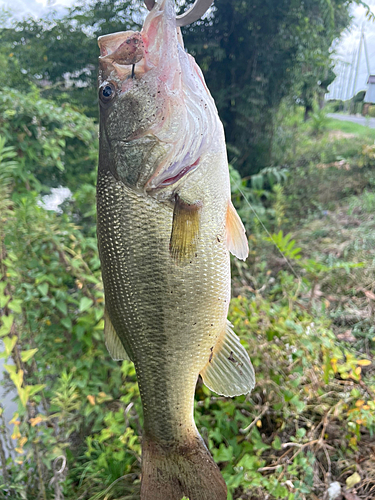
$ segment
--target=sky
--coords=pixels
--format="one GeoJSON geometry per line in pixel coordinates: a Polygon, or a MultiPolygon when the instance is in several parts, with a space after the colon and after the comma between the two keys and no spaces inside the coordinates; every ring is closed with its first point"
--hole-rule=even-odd
{"type": "MultiPolygon", "coordinates": [[[[333,47],[333,56],[336,61],[335,71],[337,78],[329,88],[330,92],[327,97],[345,99],[354,95],[360,90],[365,90],[367,86],[368,73],[363,43],[362,42],[361,55],[358,65],[358,75],[356,80],[354,76],[356,71],[358,56],[357,57],[362,28],[364,33],[367,49],[370,69],[370,73],[375,74],[375,21],[370,21],[366,19],[366,9],[361,6],[357,5],[352,7],[353,20],[349,29],[344,32],[339,40],[337,40],[333,47]]],[[[3,6],[12,11],[14,17],[18,19],[30,15],[37,17],[43,17],[49,10],[53,9],[57,11],[59,15],[63,15],[66,8],[73,5],[75,0],[0,0],[0,7],[3,6]]],[[[365,0],[375,15],[375,0],[365,0]]]]}
{"type": "Polygon", "coordinates": [[[25,16],[32,15],[38,17],[42,16],[50,10],[55,8],[57,11],[62,13],[65,9],[73,4],[75,0],[0,0],[0,5],[5,7],[12,12],[15,18],[20,19],[25,16]]]}

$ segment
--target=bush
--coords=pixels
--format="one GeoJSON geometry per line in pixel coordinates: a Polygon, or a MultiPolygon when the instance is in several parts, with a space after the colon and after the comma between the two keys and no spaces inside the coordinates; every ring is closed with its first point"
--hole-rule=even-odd
{"type": "Polygon", "coordinates": [[[62,185],[74,190],[90,179],[90,175],[96,170],[97,160],[97,127],[92,120],[67,103],[61,106],[57,105],[54,101],[43,99],[37,90],[27,94],[13,89],[3,88],[0,93],[0,132],[6,140],[8,145],[14,147],[18,155],[19,168],[16,174],[19,186],[40,190],[44,185],[44,191],[47,186],[57,187],[62,185]]]}

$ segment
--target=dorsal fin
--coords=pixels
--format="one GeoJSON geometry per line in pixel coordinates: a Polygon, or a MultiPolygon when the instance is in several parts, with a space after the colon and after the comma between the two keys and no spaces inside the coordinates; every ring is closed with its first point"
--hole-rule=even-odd
{"type": "Polygon", "coordinates": [[[246,260],[249,251],[248,247],[248,243],[244,226],[236,210],[231,201],[229,200],[227,210],[226,224],[227,246],[228,250],[236,257],[242,260],[246,260]]]}
{"type": "Polygon", "coordinates": [[[213,348],[206,365],[200,373],[204,383],[208,388],[218,394],[231,397],[251,392],[255,384],[255,377],[254,370],[249,357],[245,349],[241,344],[239,339],[232,329],[232,325],[228,322],[226,328],[221,337],[213,348]]]}
{"type": "Polygon", "coordinates": [[[105,324],[104,328],[105,342],[107,349],[111,356],[113,360],[117,361],[120,360],[124,360],[131,361],[131,360],[124,347],[113,326],[108,313],[105,308],[104,316],[105,324]]]}

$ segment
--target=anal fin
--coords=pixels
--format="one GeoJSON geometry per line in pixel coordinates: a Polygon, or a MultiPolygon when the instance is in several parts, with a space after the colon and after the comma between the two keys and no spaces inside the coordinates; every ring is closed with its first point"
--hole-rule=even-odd
{"type": "Polygon", "coordinates": [[[124,360],[131,361],[131,360],[124,347],[113,326],[108,313],[105,308],[104,316],[105,324],[104,328],[105,342],[107,349],[111,356],[113,360],[117,361],[120,360],[124,360]]]}
{"type": "Polygon", "coordinates": [[[170,240],[170,256],[179,264],[184,264],[191,260],[194,256],[199,238],[200,224],[200,213],[202,206],[201,202],[188,203],[183,200],[176,194],[173,216],[172,229],[170,240]]]}
{"type": "Polygon", "coordinates": [[[230,252],[236,257],[242,260],[246,260],[249,251],[248,247],[248,243],[244,226],[236,210],[231,201],[229,201],[227,209],[226,225],[227,243],[227,247],[230,252]]]}
{"type": "Polygon", "coordinates": [[[231,397],[251,392],[255,384],[255,377],[254,370],[249,357],[245,349],[241,344],[239,339],[232,329],[232,325],[228,322],[225,331],[214,347],[206,365],[200,373],[204,383],[209,389],[220,395],[231,397]]]}

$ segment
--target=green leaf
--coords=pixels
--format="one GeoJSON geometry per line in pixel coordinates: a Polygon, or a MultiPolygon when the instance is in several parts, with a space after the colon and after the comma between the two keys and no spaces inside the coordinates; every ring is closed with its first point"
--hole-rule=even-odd
{"type": "Polygon", "coordinates": [[[0,337],[2,337],[7,334],[10,333],[12,325],[14,320],[14,317],[11,313],[10,315],[2,317],[2,325],[0,328],[0,337]]]}
{"type": "Polygon", "coordinates": [[[26,408],[27,403],[29,399],[29,386],[25,388],[20,387],[22,386],[17,386],[17,389],[19,397],[24,408],[26,408]]]}
{"type": "Polygon", "coordinates": [[[304,428],[299,428],[296,433],[296,437],[299,438],[303,438],[306,434],[306,429],[304,428]]]}
{"type": "Polygon", "coordinates": [[[281,441],[279,437],[277,436],[272,443],[272,448],[274,448],[276,450],[280,450],[281,448],[281,441]]]}
{"type": "Polygon", "coordinates": [[[67,315],[67,313],[68,311],[66,302],[60,301],[59,300],[56,304],[57,309],[61,312],[63,313],[61,314],[67,315]]]}
{"type": "Polygon", "coordinates": [[[82,312],[84,312],[88,310],[93,304],[94,303],[93,300],[87,297],[82,297],[80,301],[79,307],[79,311],[82,312]]]}
{"type": "Polygon", "coordinates": [[[70,330],[72,327],[72,322],[70,318],[68,317],[61,319],[60,323],[67,329],[70,330]]]}
{"type": "Polygon", "coordinates": [[[32,396],[46,387],[46,384],[35,384],[37,385],[29,386],[28,385],[29,391],[29,395],[32,396]]]}
{"type": "Polygon", "coordinates": [[[13,349],[17,342],[18,337],[17,336],[14,336],[10,337],[4,337],[3,340],[4,345],[7,356],[11,356],[10,355],[13,350],[13,349]]]}
{"type": "Polygon", "coordinates": [[[11,379],[17,388],[17,390],[22,387],[24,371],[22,370],[17,371],[17,367],[13,365],[4,365],[4,367],[8,372],[10,376],[11,379]]]}
{"type": "Polygon", "coordinates": [[[22,351],[21,352],[20,357],[21,355],[21,360],[24,362],[26,362],[31,359],[38,350],[39,349],[35,348],[33,349],[22,351]]]}
{"type": "Polygon", "coordinates": [[[45,282],[37,286],[37,289],[43,297],[47,296],[48,291],[49,287],[48,283],[45,282]]]}
{"type": "Polygon", "coordinates": [[[10,301],[8,305],[9,309],[16,313],[22,313],[22,300],[17,299],[13,299],[15,300],[10,301]]]}
{"type": "Polygon", "coordinates": [[[9,302],[10,298],[9,296],[1,295],[0,296],[0,308],[4,308],[7,304],[9,302]]]}
{"type": "Polygon", "coordinates": [[[17,373],[17,367],[14,365],[4,365],[4,367],[10,375],[11,376],[17,373]]]}
{"type": "Polygon", "coordinates": [[[226,447],[223,442],[221,443],[218,451],[217,449],[215,455],[215,460],[219,462],[231,461],[232,460],[234,455],[233,452],[233,447],[231,446],[226,447]]]}

